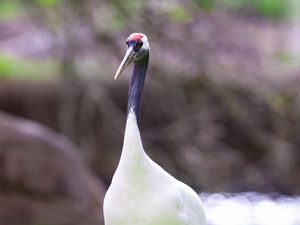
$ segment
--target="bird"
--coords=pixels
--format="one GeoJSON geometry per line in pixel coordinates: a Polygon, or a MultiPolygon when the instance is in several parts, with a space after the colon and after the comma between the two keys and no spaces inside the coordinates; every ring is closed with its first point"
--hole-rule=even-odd
{"type": "Polygon", "coordinates": [[[140,131],[140,106],[146,73],[148,66],[150,49],[148,39],[146,35],[142,33],[132,33],[126,40],[127,50],[123,59],[117,70],[114,79],[117,79],[120,74],[131,64],[133,64],[133,69],[129,87],[126,124],[125,129],[123,147],[118,165],[104,198],[103,205],[103,212],[105,225],[206,225],[204,209],[200,198],[196,192],[187,185],[173,177],[147,155],[143,147],[140,131]]]}

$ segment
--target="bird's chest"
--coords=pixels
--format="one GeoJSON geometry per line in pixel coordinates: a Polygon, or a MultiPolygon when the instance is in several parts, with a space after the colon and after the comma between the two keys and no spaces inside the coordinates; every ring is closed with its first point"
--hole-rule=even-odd
{"type": "Polygon", "coordinates": [[[107,220],[106,225],[151,225],[160,225],[170,224],[174,225],[179,224],[177,220],[177,214],[180,204],[177,197],[178,193],[166,179],[152,170],[150,171],[145,170],[143,171],[137,171],[133,174],[120,174],[116,173],[113,181],[105,197],[105,207],[104,212],[107,220]]]}

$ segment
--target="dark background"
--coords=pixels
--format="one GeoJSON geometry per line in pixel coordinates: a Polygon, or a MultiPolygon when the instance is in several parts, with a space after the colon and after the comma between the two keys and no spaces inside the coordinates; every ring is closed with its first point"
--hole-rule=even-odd
{"type": "Polygon", "coordinates": [[[192,186],[198,193],[230,192],[234,193],[254,191],[264,193],[274,197],[280,194],[292,196],[300,194],[300,117],[299,74],[300,32],[297,2],[274,0],[231,0],[157,1],[117,0],[111,1],[79,0],[1,0],[0,6],[0,224],[31,224],[38,225],[73,224],[102,224],[102,199],[119,160],[125,124],[127,93],[130,68],[115,82],[113,77],[126,49],[125,41],[131,32],[142,32],[148,35],[151,49],[150,62],[143,99],[141,131],[145,149],[150,156],[171,174],[192,186]]]}

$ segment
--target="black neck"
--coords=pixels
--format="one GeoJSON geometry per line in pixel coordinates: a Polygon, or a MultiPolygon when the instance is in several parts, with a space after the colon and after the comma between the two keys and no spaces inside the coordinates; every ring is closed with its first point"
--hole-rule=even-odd
{"type": "Polygon", "coordinates": [[[140,103],[141,97],[143,90],[145,78],[149,60],[149,52],[143,59],[134,63],[134,65],[131,79],[130,83],[128,101],[128,112],[133,111],[136,117],[138,125],[139,125],[140,111],[140,103]]]}

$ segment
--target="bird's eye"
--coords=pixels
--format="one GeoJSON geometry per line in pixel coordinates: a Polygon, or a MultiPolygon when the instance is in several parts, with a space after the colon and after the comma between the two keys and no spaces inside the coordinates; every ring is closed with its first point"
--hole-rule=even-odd
{"type": "Polygon", "coordinates": [[[126,41],[126,45],[128,45],[128,43],[130,42],[126,41]]]}
{"type": "Polygon", "coordinates": [[[136,43],[135,47],[139,49],[140,48],[142,47],[143,43],[144,42],[140,41],[136,43]]]}

